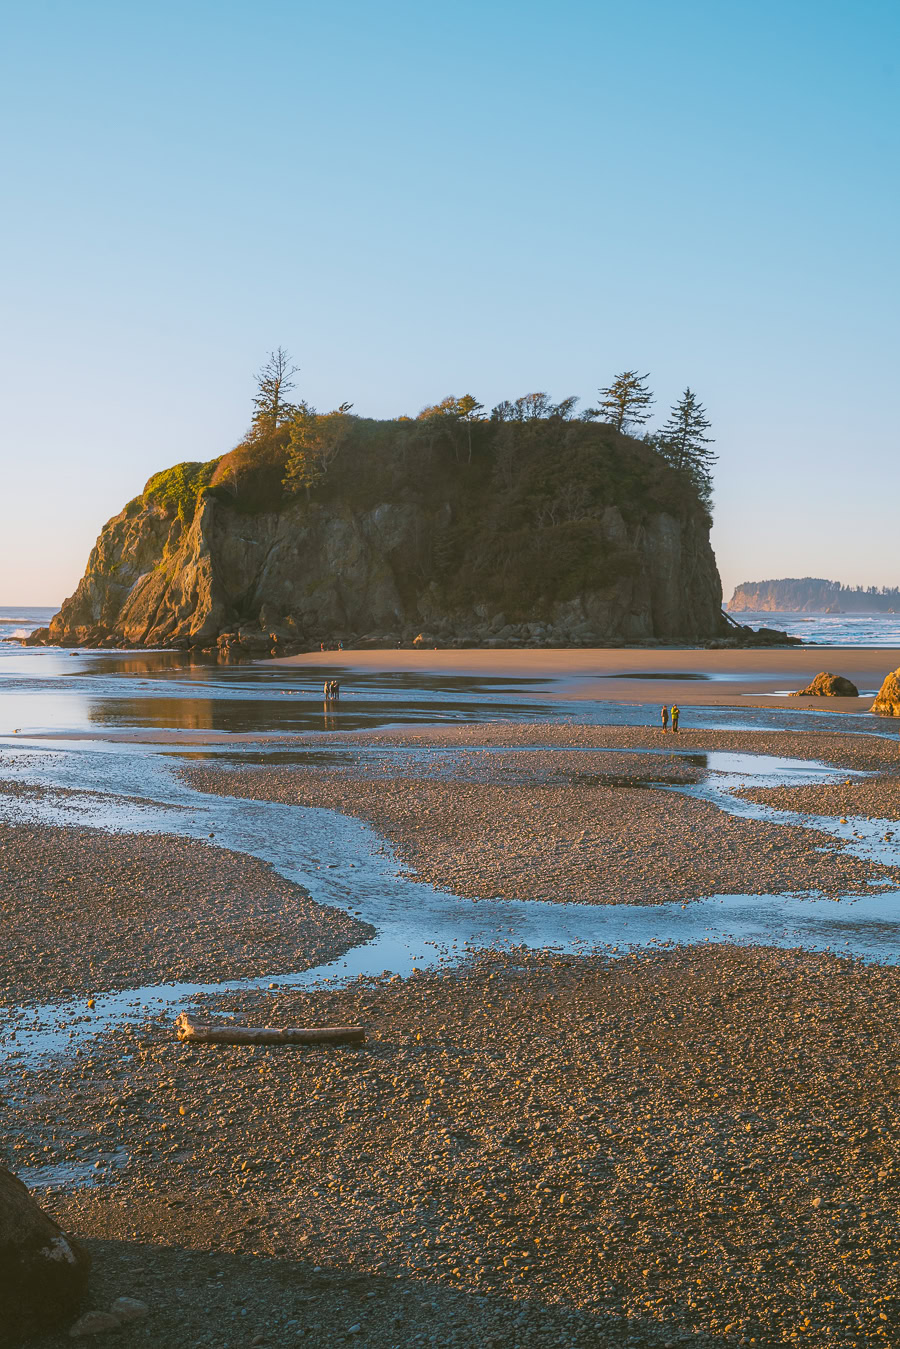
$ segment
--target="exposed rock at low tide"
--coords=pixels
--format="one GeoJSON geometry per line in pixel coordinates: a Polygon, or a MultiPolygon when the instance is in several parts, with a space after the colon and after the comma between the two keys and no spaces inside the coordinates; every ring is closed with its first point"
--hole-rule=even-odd
{"type": "Polygon", "coordinates": [[[856,685],[851,681],[841,676],[835,675],[829,672],[820,672],[807,687],[790,695],[796,697],[814,696],[845,697],[859,697],[859,691],[856,685]]]}
{"type": "Polygon", "coordinates": [[[9,1171],[0,1167],[0,1343],[18,1344],[27,1338],[59,1324],[74,1315],[85,1289],[91,1258],[77,1243],[65,1235],[58,1225],[37,1204],[24,1184],[9,1171]]]}
{"type": "Polygon", "coordinates": [[[283,487],[289,449],[285,435],[270,444],[249,443],[217,464],[183,464],[150,480],[144,491],[104,526],[75,594],[31,644],[192,647],[253,655],[315,649],[320,642],[396,646],[429,636],[420,645],[484,644],[593,645],[600,641],[691,640],[722,636],[721,586],[709,540],[709,515],[690,484],[647,445],[602,426],[561,420],[539,426],[484,424],[474,428],[471,470],[464,471],[449,444],[409,453],[409,425],[356,418],[325,482],[299,498],[283,487]],[[207,483],[198,492],[176,490],[177,482],[207,483]]]}
{"type": "Polygon", "coordinates": [[[889,716],[900,717],[900,669],[888,674],[885,678],[871,710],[875,713],[889,716]]]}

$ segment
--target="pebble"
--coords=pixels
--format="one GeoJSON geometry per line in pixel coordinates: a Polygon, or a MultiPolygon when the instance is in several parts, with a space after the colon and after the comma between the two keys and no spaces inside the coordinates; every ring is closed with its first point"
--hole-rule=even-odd
{"type": "Polygon", "coordinates": [[[119,1317],[109,1312],[98,1310],[86,1312],[69,1328],[69,1335],[73,1338],[78,1338],[110,1331],[118,1329],[121,1324],[119,1317]]]}
{"type": "Polygon", "coordinates": [[[125,1296],[121,1296],[111,1304],[110,1311],[115,1316],[123,1323],[142,1319],[149,1314],[149,1308],[147,1304],[140,1300],[125,1296]]]}

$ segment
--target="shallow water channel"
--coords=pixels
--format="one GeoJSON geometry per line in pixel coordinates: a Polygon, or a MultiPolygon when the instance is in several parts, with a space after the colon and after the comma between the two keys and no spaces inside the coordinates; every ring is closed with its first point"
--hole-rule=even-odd
{"type": "MultiPolygon", "coordinates": [[[[879,891],[838,901],[809,895],[724,895],[685,904],[599,906],[496,899],[472,902],[402,874],[386,842],[367,824],[330,810],[209,795],[193,789],[178,776],[185,755],[158,746],[89,742],[4,743],[4,774],[22,785],[48,789],[42,794],[0,795],[0,818],[103,828],[112,831],[170,833],[206,841],[268,861],[283,876],[304,886],[318,902],[348,911],[374,926],[377,935],[332,963],[306,971],[212,984],[163,984],[96,995],[96,1006],[88,1011],[84,999],[14,1009],[7,1023],[6,1047],[12,1068],[20,1068],[51,1054],[68,1053],[115,1025],[177,1011],[197,997],[270,986],[312,986],[327,981],[452,964],[474,949],[520,945],[574,951],[599,948],[618,953],[664,945],[722,941],[796,946],[892,962],[900,958],[900,892],[879,891]]],[[[636,751],[647,755],[649,784],[657,768],[679,760],[704,773],[699,783],[660,788],[701,796],[731,814],[816,826],[846,841],[847,849],[864,857],[900,865],[900,831],[884,821],[822,819],[780,813],[731,795],[738,787],[820,783],[853,775],[825,764],[745,753],[687,752],[661,748],[636,751]]],[[[203,751],[204,757],[279,762],[302,760],[302,751],[262,750],[237,756],[233,746],[203,751]]],[[[336,767],[351,747],[344,741],[335,753],[336,767]]],[[[439,754],[422,750],[440,772],[439,754]]],[[[318,764],[330,752],[315,750],[318,764]]]]}

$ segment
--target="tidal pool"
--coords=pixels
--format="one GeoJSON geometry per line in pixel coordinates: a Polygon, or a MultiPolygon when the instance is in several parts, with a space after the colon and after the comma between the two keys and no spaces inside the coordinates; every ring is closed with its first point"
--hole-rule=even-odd
{"type": "MultiPolygon", "coordinates": [[[[82,999],[14,1009],[6,1015],[5,1039],[10,1068],[25,1066],[47,1055],[72,1052],[115,1025],[177,1011],[197,998],[270,985],[311,987],[324,982],[455,963],[480,948],[518,946],[566,950],[605,949],[613,953],[706,941],[797,946],[893,962],[900,956],[900,892],[881,890],[836,901],[808,894],[732,895],[655,906],[559,904],[499,899],[469,901],[403,874],[384,840],[369,825],[330,810],[209,795],[193,789],[177,776],[182,758],[152,746],[81,742],[61,748],[15,746],[15,781],[46,791],[0,796],[0,817],[129,832],[175,833],[252,855],[271,863],[281,875],[304,886],[316,901],[350,912],[375,926],[376,936],[334,962],[300,973],[285,973],[213,984],[171,983],[97,994],[93,1010],[82,999]]],[[[793,822],[793,818],[732,796],[734,788],[751,784],[821,782],[849,776],[846,769],[772,756],[712,751],[701,755],[664,748],[645,750],[649,761],[699,759],[706,775],[701,783],[661,788],[701,795],[729,813],[793,822]]],[[[857,820],[843,826],[828,820],[829,831],[850,830],[850,848],[875,849],[857,820]]]]}

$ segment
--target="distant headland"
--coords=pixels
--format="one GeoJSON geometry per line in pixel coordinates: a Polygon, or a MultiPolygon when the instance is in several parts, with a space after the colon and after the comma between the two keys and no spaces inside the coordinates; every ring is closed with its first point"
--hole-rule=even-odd
{"type": "Polygon", "coordinates": [[[900,613],[900,588],[874,587],[847,587],[838,582],[820,578],[805,577],[769,580],[738,585],[727,607],[732,612],[743,612],[883,613],[900,613]]]}

